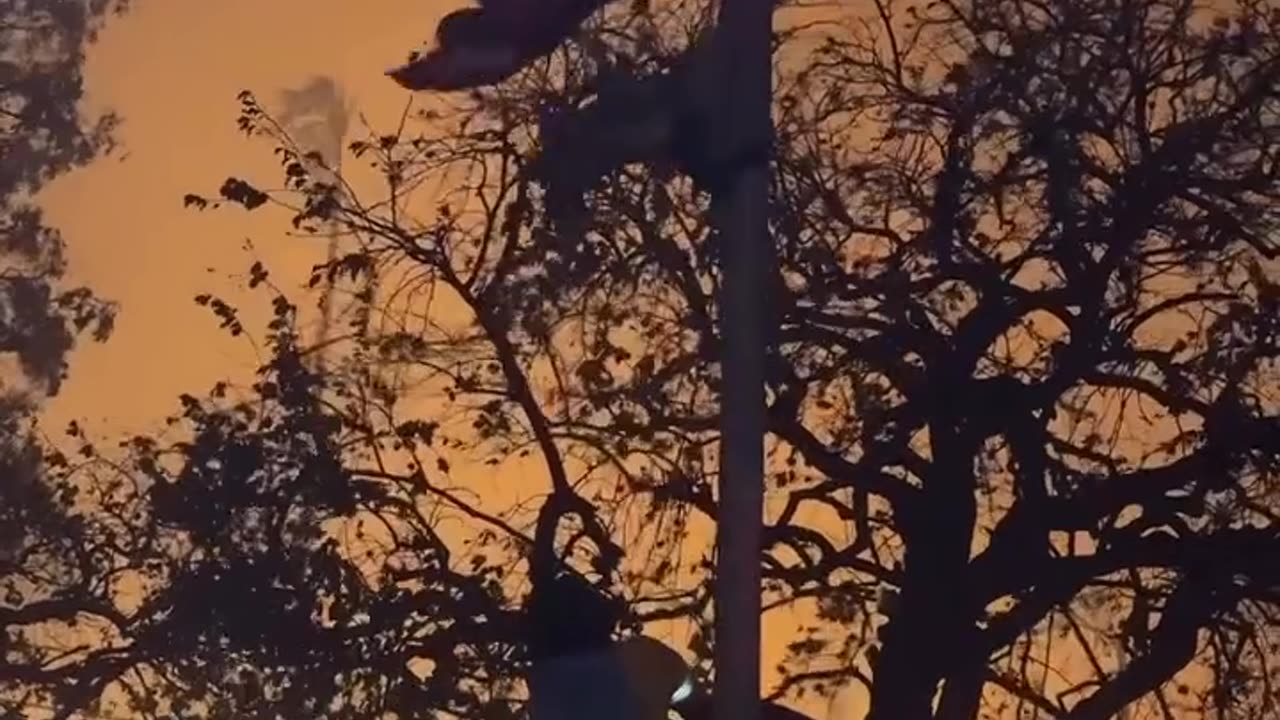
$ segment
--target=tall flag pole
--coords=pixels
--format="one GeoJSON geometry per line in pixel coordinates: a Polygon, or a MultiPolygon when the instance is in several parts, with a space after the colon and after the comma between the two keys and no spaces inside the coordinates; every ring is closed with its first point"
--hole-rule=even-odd
{"type": "MultiPolygon", "coordinates": [[[[280,124],[298,145],[303,155],[300,160],[313,178],[339,185],[343,144],[349,125],[349,113],[346,99],[338,83],[331,77],[317,76],[298,88],[282,91],[281,96],[280,124]],[[322,162],[317,163],[306,156],[312,153],[317,154],[322,162]]],[[[322,373],[325,367],[325,358],[333,316],[334,290],[332,281],[326,278],[320,301],[321,317],[315,341],[316,367],[322,373]]],[[[339,241],[339,226],[335,219],[326,223],[328,240],[325,261],[331,265],[337,256],[339,241]]]]}

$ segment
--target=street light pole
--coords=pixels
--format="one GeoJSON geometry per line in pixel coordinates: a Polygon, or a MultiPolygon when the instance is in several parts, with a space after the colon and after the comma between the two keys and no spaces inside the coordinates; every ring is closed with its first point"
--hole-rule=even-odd
{"type": "MultiPolygon", "coordinates": [[[[700,97],[712,100],[715,123],[710,158],[724,171],[712,191],[713,221],[722,256],[720,297],[721,369],[721,433],[715,581],[715,684],[713,690],[713,720],[760,720],[761,563],[764,477],[766,323],[773,317],[766,299],[775,253],[769,229],[770,153],[772,142],[772,16],[776,0],[720,0],[711,59],[715,67],[700,97]]],[[[572,33],[586,17],[613,0],[545,0],[541,2],[484,3],[448,15],[437,32],[437,48],[388,73],[399,84],[413,90],[453,91],[495,84],[548,53],[572,33]]]]}
{"type": "Polygon", "coordinates": [[[713,720],[760,720],[761,562],[766,415],[765,380],[766,322],[772,315],[765,297],[775,252],[769,229],[770,162],[767,150],[772,144],[772,18],[775,0],[720,0],[715,39],[722,101],[717,132],[725,143],[721,157],[734,159],[732,170],[713,193],[713,217],[722,255],[720,311],[721,351],[721,433],[716,547],[713,720]]]}

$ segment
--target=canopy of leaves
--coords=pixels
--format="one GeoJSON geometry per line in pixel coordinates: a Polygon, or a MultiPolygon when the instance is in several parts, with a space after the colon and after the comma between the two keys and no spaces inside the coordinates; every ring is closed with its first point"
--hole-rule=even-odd
{"type": "Polygon", "coordinates": [[[97,340],[110,333],[113,308],[82,288],[62,289],[57,285],[65,270],[63,240],[54,228],[47,227],[32,198],[51,179],[85,163],[109,146],[110,134],[117,120],[109,115],[86,124],[79,107],[83,92],[82,73],[87,46],[93,41],[106,16],[124,10],[128,0],[7,0],[0,8],[0,166],[0,356],[16,359],[21,371],[47,392],[56,393],[65,372],[65,357],[77,333],[90,329],[97,340]]]}
{"type": "MultiPolygon", "coordinates": [[[[1168,718],[1266,718],[1276,714],[1280,621],[1276,239],[1280,214],[1280,15],[1260,1],[1208,8],[1179,0],[989,0],[908,8],[882,2],[849,23],[780,33],[772,231],[780,252],[769,387],[770,422],[765,604],[801,612],[813,629],[794,643],[775,697],[864,683],[873,720],[1040,718],[1105,720],[1137,709],[1168,718]]],[[[78,460],[50,458],[60,532],[28,539],[0,571],[11,706],[66,715],[106,698],[137,714],[210,717],[506,717],[521,705],[513,613],[525,562],[557,554],[628,599],[634,623],[682,617],[703,629],[693,649],[708,657],[706,529],[715,519],[717,379],[717,247],[704,198],[683,178],[636,163],[609,173],[588,192],[585,216],[571,228],[548,221],[541,188],[526,171],[545,109],[589,99],[600,62],[638,73],[663,67],[701,24],[697,4],[673,3],[647,14],[607,16],[606,55],[572,45],[500,87],[350,149],[382,171],[391,192],[375,201],[309,178],[296,149],[246,95],[241,126],[276,143],[291,190],[268,194],[243,179],[223,184],[226,201],[287,205],[304,231],[336,220],[359,245],[315,274],[351,282],[368,304],[352,321],[345,359],[321,378],[305,369],[292,305],[277,297],[268,362],[254,388],[184,399],[183,440],[137,439],[111,458],[86,447],[78,460]],[[451,486],[452,460],[504,463],[521,455],[538,461],[544,476],[521,478],[548,491],[534,502],[486,504],[482,489],[451,486]],[[428,180],[451,188],[427,214],[414,192],[428,180]]],[[[235,308],[201,297],[227,323],[235,308]]]]}

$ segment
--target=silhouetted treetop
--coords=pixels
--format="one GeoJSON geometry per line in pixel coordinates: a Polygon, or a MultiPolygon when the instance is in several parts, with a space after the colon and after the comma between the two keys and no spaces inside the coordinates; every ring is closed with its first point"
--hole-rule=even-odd
{"type": "Polygon", "coordinates": [[[56,230],[46,226],[33,197],[48,181],[108,150],[116,118],[109,114],[86,124],[81,113],[85,53],[107,15],[125,10],[127,0],[12,0],[0,8],[0,154],[4,159],[0,166],[0,356],[15,357],[22,372],[40,384],[42,391],[56,392],[65,372],[65,357],[76,334],[90,329],[99,341],[110,333],[113,308],[83,288],[59,289],[56,284],[65,271],[63,240],[56,230]]]}

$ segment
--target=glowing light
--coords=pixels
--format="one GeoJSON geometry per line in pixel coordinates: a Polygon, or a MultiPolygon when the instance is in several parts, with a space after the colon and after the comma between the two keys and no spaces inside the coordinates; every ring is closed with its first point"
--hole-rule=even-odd
{"type": "Polygon", "coordinates": [[[675,690],[671,696],[671,704],[677,704],[687,699],[692,695],[694,688],[694,682],[692,676],[687,676],[684,680],[675,690]]]}

